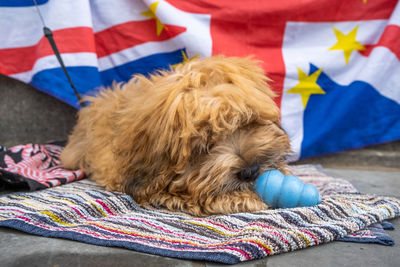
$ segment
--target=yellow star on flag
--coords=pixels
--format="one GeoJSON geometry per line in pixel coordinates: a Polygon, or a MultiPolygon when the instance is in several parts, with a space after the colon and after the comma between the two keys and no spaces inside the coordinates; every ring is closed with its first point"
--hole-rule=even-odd
{"type": "Polygon", "coordinates": [[[181,50],[182,55],[183,59],[183,61],[179,63],[171,65],[170,67],[172,68],[176,68],[176,65],[177,67],[180,63],[181,64],[191,61],[191,60],[199,58],[199,54],[197,54],[193,57],[191,58],[190,59],[187,55],[184,50],[181,50]]]}
{"type": "Polygon", "coordinates": [[[337,39],[337,43],[330,48],[328,49],[331,50],[343,50],[344,55],[346,63],[347,64],[348,64],[350,56],[354,50],[359,51],[365,50],[366,49],[364,45],[357,41],[356,42],[356,38],[358,27],[357,25],[351,32],[345,35],[337,29],[333,27],[334,32],[337,39]]]}
{"type": "Polygon", "coordinates": [[[157,18],[156,13],[157,8],[160,1],[156,1],[149,6],[149,10],[140,13],[140,14],[147,17],[154,19],[156,19],[156,26],[157,36],[159,36],[164,28],[166,28],[164,24],[162,24],[160,20],[157,18]]]}
{"type": "Polygon", "coordinates": [[[325,94],[325,92],[317,83],[317,81],[323,69],[319,69],[311,74],[312,75],[308,75],[305,73],[299,68],[297,68],[299,77],[299,83],[294,87],[286,91],[286,93],[296,94],[300,94],[302,101],[304,110],[306,107],[309,99],[312,94],[325,94]]]}

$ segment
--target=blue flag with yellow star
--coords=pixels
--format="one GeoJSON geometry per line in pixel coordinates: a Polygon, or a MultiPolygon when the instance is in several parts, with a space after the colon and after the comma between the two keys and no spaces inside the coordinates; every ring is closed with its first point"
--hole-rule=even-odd
{"type": "Polygon", "coordinates": [[[284,41],[282,50],[286,69],[282,100],[282,123],[291,137],[292,146],[295,152],[294,159],[324,154],[386,142],[400,139],[400,26],[400,10],[398,5],[388,20],[377,20],[334,22],[291,22],[286,25],[284,41]]]}
{"type": "Polygon", "coordinates": [[[301,155],[304,157],[322,154],[347,149],[351,147],[355,148],[365,146],[365,144],[376,144],[382,142],[382,140],[390,141],[398,138],[400,129],[400,105],[395,101],[382,95],[369,83],[362,81],[354,81],[349,84],[343,85],[337,83],[330,77],[315,66],[310,64],[310,76],[318,72],[318,78],[315,83],[325,93],[313,95],[309,99],[303,115],[303,122],[304,132],[303,141],[301,147],[301,155]]]}

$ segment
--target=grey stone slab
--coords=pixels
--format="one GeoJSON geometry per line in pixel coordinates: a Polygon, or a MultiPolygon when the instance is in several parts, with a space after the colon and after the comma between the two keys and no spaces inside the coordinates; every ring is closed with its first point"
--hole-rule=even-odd
{"type": "Polygon", "coordinates": [[[21,267],[28,266],[32,267],[51,266],[64,267],[95,266],[99,267],[106,266],[116,266],[120,267],[129,266],[170,266],[189,267],[204,266],[205,264],[201,262],[183,260],[142,253],[120,248],[99,246],[63,239],[41,237],[6,228],[0,227],[0,266],[9,267],[21,267]]]}
{"type": "Polygon", "coordinates": [[[318,156],[302,159],[296,163],[301,164],[320,164],[326,167],[339,168],[343,167],[352,168],[355,166],[359,168],[369,169],[373,166],[378,169],[384,169],[395,168],[400,169],[400,140],[392,142],[374,146],[367,147],[363,149],[356,149],[328,155],[318,156]]]}
{"type": "Polygon", "coordinates": [[[75,122],[76,110],[72,107],[50,96],[35,89],[31,86],[4,76],[0,74],[0,145],[9,147],[15,145],[30,143],[41,143],[52,140],[62,141],[67,139],[68,134],[70,133],[75,122]]]}
{"type": "Polygon", "coordinates": [[[354,186],[355,185],[360,192],[368,194],[376,194],[389,196],[400,197],[400,171],[385,171],[363,170],[339,169],[332,169],[326,168],[325,171],[329,176],[344,178],[351,182],[354,186]]]}

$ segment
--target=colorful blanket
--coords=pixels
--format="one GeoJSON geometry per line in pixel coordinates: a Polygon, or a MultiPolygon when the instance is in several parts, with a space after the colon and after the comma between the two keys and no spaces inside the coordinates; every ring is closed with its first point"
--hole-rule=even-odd
{"type": "MultiPolygon", "coordinates": [[[[160,209],[145,209],[138,207],[130,196],[120,193],[108,191],[87,179],[32,192],[13,192],[0,197],[0,225],[47,237],[60,237],[98,245],[121,247],[158,255],[187,259],[213,261],[225,263],[236,263],[300,249],[337,240],[351,241],[363,239],[390,245],[394,242],[386,235],[380,236],[373,231],[390,225],[377,223],[400,216],[400,199],[380,196],[360,194],[348,181],[329,177],[321,172],[314,166],[292,166],[293,173],[305,182],[315,184],[323,198],[322,204],[313,207],[301,208],[268,210],[255,213],[241,213],[229,215],[200,218],[180,213],[175,213],[160,209]]],[[[41,158],[40,162],[48,162],[40,166],[47,166],[39,170],[46,173],[46,167],[51,172],[56,169],[59,175],[63,170],[59,166],[48,163],[54,155],[47,154],[43,150],[62,151],[55,148],[56,144],[48,145],[32,145],[23,147],[35,147],[40,150],[31,150],[31,156],[25,155],[25,159],[20,161],[29,162],[27,169],[33,166],[29,158],[41,158]]],[[[0,163],[0,179],[10,181],[13,177],[23,180],[19,171],[14,177],[10,167],[20,170],[18,160],[13,160],[11,166],[4,168],[4,162],[0,163]]],[[[4,157],[18,158],[14,155],[10,155],[12,149],[1,152],[4,157]]],[[[70,180],[58,177],[57,181],[67,182],[70,180]]],[[[45,185],[52,186],[57,184],[42,181],[45,185]]],[[[37,174],[23,179],[34,179],[37,174]]],[[[47,179],[52,181],[54,174],[47,179]]],[[[31,173],[25,169],[23,173],[31,173]]]]}

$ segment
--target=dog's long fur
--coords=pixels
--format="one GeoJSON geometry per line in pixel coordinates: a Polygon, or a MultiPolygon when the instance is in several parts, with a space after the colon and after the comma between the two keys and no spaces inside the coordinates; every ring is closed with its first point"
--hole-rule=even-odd
{"type": "Polygon", "coordinates": [[[180,65],[169,71],[161,71],[148,77],[136,75],[126,84],[113,86],[112,90],[106,89],[101,91],[97,97],[89,98],[91,104],[80,111],[78,121],[61,156],[61,160],[65,167],[73,169],[81,168],[95,181],[110,190],[122,191],[132,195],[139,205],[155,205],[200,216],[262,210],[268,208],[252,189],[258,173],[273,168],[286,172],[285,156],[290,150],[289,139],[279,124],[279,109],[273,100],[274,94],[267,85],[268,80],[258,63],[249,58],[216,56],[208,58],[195,60],[180,65]]]}

